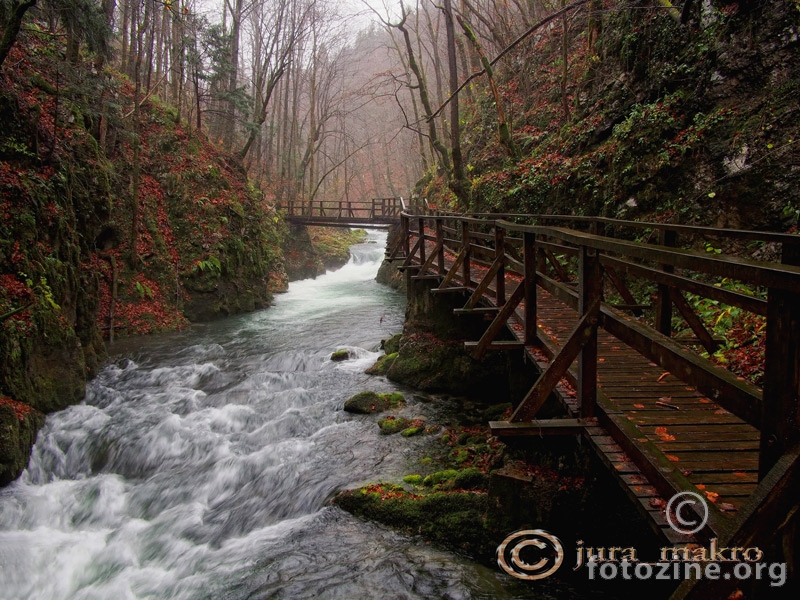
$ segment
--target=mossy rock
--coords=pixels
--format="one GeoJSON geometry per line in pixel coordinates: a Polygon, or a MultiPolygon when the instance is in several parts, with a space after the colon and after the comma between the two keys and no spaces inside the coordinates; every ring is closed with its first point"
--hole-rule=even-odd
{"type": "Polygon", "coordinates": [[[419,425],[421,426],[412,426],[405,429],[400,433],[404,437],[412,437],[424,433],[426,427],[419,425]]]}
{"type": "Polygon", "coordinates": [[[403,479],[404,483],[405,483],[417,486],[421,486],[423,482],[424,478],[421,474],[408,474],[403,479]]]}
{"type": "Polygon", "coordinates": [[[452,481],[452,489],[459,489],[472,490],[481,489],[488,489],[489,477],[477,468],[471,467],[459,471],[452,481]]]}
{"type": "Polygon", "coordinates": [[[407,418],[390,416],[378,421],[378,425],[382,434],[389,435],[401,432],[405,433],[411,422],[407,418]]]}
{"type": "Polygon", "coordinates": [[[341,362],[350,359],[352,356],[351,351],[344,349],[339,349],[332,353],[330,359],[334,362],[341,362]]]}
{"type": "Polygon", "coordinates": [[[447,469],[447,470],[436,472],[425,477],[422,484],[427,487],[432,487],[443,483],[453,479],[458,475],[458,471],[451,469],[447,469]]]}
{"type": "Polygon", "coordinates": [[[379,394],[371,391],[365,391],[353,396],[344,403],[344,411],[359,414],[369,414],[376,413],[398,408],[405,406],[405,400],[402,394],[396,392],[379,394]]]}
{"type": "Polygon", "coordinates": [[[385,375],[396,359],[398,355],[396,352],[391,354],[386,354],[378,358],[376,363],[365,371],[366,374],[375,375],[385,375]]]}
{"type": "MultiPolygon", "coordinates": [[[[448,547],[478,555],[488,554],[494,551],[497,542],[489,539],[482,519],[488,507],[486,494],[465,491],[449,492],[412,493],[406,491],[400,486],[385,484],[374,484],[363,488],[341,492],[334,498],[334,503],[348,512],[398,528],[411,534],[417,534],[448,547]]],[[[415,478],[406,483],[412,483],[415,478]]]]}
{"type": "Polygon", "coordinates": [[[384,350],[386,355],[395,354],[399,352],[400,340],[403,334],[396,334],[388,339],[382,340],[381,344],[381,348],[384,350]]]}

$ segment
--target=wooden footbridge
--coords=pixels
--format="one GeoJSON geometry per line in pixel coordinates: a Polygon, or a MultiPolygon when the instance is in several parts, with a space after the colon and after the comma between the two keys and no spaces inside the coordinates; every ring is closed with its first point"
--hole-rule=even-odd
{"type": "Polygon", "coordinates": [[[287,217],[290,223],[318,226],[347,227],[373,227],[384,228],[398,223],[402,212],[407,211],[420,212],[419,209],[425,207],[425,203],[415,199],[408,201],[400,197],[391,197],[387,198],[377,198],[365,201],[327,201],[323,200],[305,201],[289,201],[287,207],[287,217]]]}
{"type": "MultiPolygon", "coordinates": [[[[800,500],[798,395],[800,387],[800,236],[794,235],[581,217],[517,215],[419,215],[401,214],[401,233],[387,255],[414,278],[435,280],[434,294],[462,294],[466,301],[456,314],[484,314],[491,321],[482,337],[465,345],[478,361],[491,351],[520,351],[540,367],[541,375],[508,420],[489,423],[496,436],[582,435],[656,531],[668,544],[707,543],[714,538],[723,546],[768,546],[791,520],[800,500]],[[766,355],[762,389],[707,358],[720,344],[694,305],[715,306],[716,318],[737,310],[752,314],[753,342],[765,337],[766,355]],[[710,509],[706,527],[690,536],[677,533],[668,524],[665,506],[676,493],[691,491],[704,496],[710,509]],[[565,418],[539,419],[537,414],[552,393],[562,402],[565,418]],[[756,248],[774,260],[756,261],[735,256],[733,249],[756,248]]],[[[685,581],[674,597],[702,595],[714,584],[713,597],[734,581],[685,581]]]]}

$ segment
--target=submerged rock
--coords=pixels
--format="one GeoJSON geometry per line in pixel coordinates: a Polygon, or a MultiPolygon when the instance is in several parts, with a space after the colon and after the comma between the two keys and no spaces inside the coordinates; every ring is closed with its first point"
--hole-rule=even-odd
{"type": "Polygon", "coordinates": [[[344,349],[340,349],[332,353],[330,359],[334,362],[341,362],[352,358],[352,354],[351,351],[344,349]]]}

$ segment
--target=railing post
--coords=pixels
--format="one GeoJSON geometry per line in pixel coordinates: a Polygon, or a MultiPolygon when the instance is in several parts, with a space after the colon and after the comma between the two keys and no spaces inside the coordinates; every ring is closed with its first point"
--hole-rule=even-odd
{"type": "MultiPolygon", "coordinates": [[[[800,402],[800,297],[791,292],[769,288],[767,306],[765,373],[763,392],[759,463],[759,479],[763,479],[781,456],[800,440],[800,416],[798,407],[800,402]]],[[[800,265],[800,245],[783,243],[781,263],[788,265],[800,265]]]]}
{"type": "Polygon", "coordinates": [[[463,284],[465,287],[469,287],[471,279],[470,264],[470,256],[471,252],[470,247],[470,229],[468,221],[462,221],[462,248],[464,252],[464,260],[462,264],[462,272],[463,284]]]}
{"type": "MultiPolygon", "coordinates": [[[[582,349],[578,357],[578,369],[577,390],[581,417],[586,418],[593,417],[597,398],[597,331],[595,327],[591,336],[582,349]]],[[[579,312],[583,317],[587,313],[591,305],[602,293],[602,272],[597,250],[582,245],[579,249],[579,312]]]]}
{"type": "MultiPolygon", "coordinates": [[[[655,317],[655,325],[657,330],[661,333],[667,336],[671,336],[672,330],[671,317],[672,319],[672,308],[671,291],[668,285],[659,284],[657,288],[657,297],[655,317]]],[[[659,245],[673,247],[676,245],[676,232],[671,230],[665,230],[660,230],[658,239],[659,245]]],[[[670,265],[662,265],[662,270],[669,273],[674,272],[674,268],[670,265]]]]}
{"type": "Polygon", "coordinates": [[[420,239],[420,259],[422,265],[426,262],[425,234],[425,222],[423,218],[419,218],[418,223],[420,239]]]}
{"type": "Polygon", "coordinates": [[[442,219],[437,218],[435,222],[437,243],[439,249],[437,259],[438,271],[441,275],[445,273],[444,250],[444,235],[442,219]]]}
{"type": "Polygon", "coordinates": [[[410,224],[408,216],[407,217],[404,213],[401,217],[401,234],[403,237],[403,245],[405,257],[408,257],[410,253],[410,224]]]}
{"type": "Polygon", "coordinates": [[[505,302],[505,266],[504,262],[505,254],[505,230],[501,227],[495,224],[495,260],[500,260],[500,266],[497,272],[496,281],[496,298],[497,306],[502,306],[505,302]]]}
{"type": "Polygon", "coordinates": [[[536,282],[536,234],[529,232],[523,232],[523,239],[524,284],[524,321],[525,325],[524,340],[525,345],[532,345],[536,342],[537,336],[537,305],[536,282]]]}

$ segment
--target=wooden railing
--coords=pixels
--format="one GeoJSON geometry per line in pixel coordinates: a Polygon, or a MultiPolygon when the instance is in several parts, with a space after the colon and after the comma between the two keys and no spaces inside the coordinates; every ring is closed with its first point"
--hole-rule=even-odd
{"type": "Polygon", "coordinates": [[[497,314],[480,341],[469,346],[477,360],[496,345],[495,339],[512,318],[523,327],[522,346],[538,346],[550,354],[551,365],[514,412],[511,422],[530,421],[575,360],[580,418],[597,414],[597,328],[601,328],[761,431],[759,470],[761,478],[800,440],[800,266],[800,236],[785,234],[582,217],[541,215],[425,215],[402,213],[402,234],[390,257],[405,258],[401,266],[442,276],[438,291],[451,288],[471,293],[463,310],[475,309],[479,303],[494,305],[497,314]],[[712,354],[720,344],[691,303],[699,297],[765,318],[766,356],[762,389],[703,357],[697,348],[712,354]],[[537,289],[542,289],[577,311],[579,319],[570,336],[558,349],[551,348],[537,327],[537,289]],[[733,255],[732,250],[755,245],[775,259],[758,261],[733,255]],[[686,340],[673,337],[673,318],[683,319],[694,336],[686,340]],[[618,302],[605,301],[612,294],[618,302]]]}
{"type": "Polygon", "coordinates": [[[405,204],[402,198],[396,197],[389,198],[377,198],[366,201],[328,201],[324,200],[306,201],[289,201],[287,205],[287,215],[290,220],[310,222],[319,221],[346,222],[357,223],[372,222],[385,224],[399,221],[401,211],[411,208],[405,204]]]}

